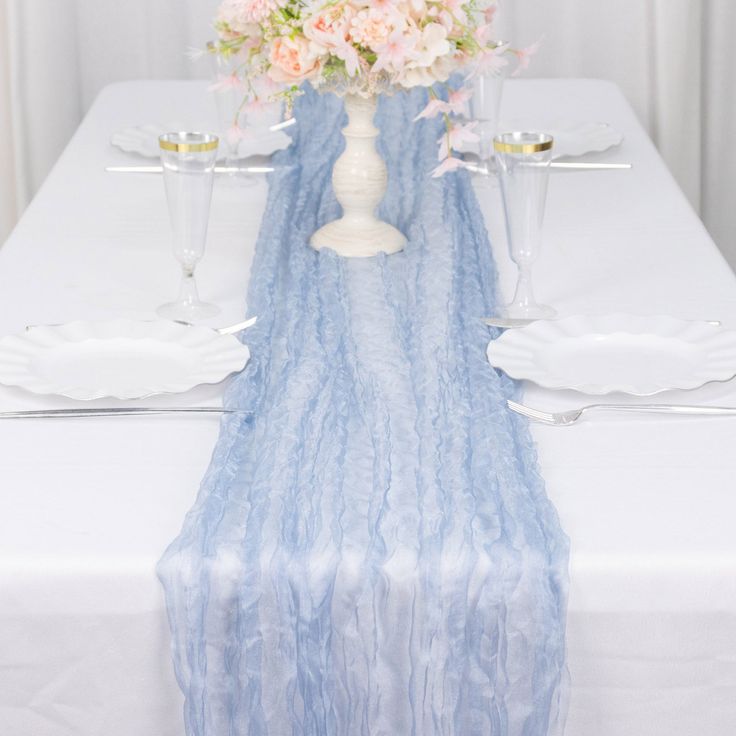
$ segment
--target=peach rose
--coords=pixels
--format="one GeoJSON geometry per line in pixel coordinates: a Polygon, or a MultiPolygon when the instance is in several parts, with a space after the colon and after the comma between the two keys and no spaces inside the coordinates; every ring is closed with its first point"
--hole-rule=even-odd
{"type": "Polygon", "coordinates": [[[391,35],[397,30],[403,28],[406,24],[405,17],[389,9],[368,8],[360,11],[351,21],[350,35],[353,41],[365,47],[377,51],[386,45],[391,35]]]}
{"type": "Polygon", "coordinates": [[[302,36],[291,38],[287,36],[279,36],[272,42],[269,60],[271,65],[267,73],[275,82],[288,83],[298,83],[311,77],[319,71],[321,64],[320,57],[314,54],[310,48],[310,43],[308,39],[302,36]]]}
{"type": "Polygon", "coordinates": [[[303,26],[303,32],[306,37],[315,44],[325,49],[331,49],[341,46],[348,40],[351,21],[355,15],[356,11],[352,6],[346,3],[338,3],[338,4],[326,7],[306,19],[303,26]]]}

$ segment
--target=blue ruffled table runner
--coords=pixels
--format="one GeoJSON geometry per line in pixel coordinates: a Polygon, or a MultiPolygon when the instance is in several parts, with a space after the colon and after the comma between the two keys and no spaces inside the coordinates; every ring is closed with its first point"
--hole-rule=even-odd
{"type": "Polygon", "coordinates": [[[490,368],[484,355],[489,333],[477,317],[493,312],[497,279],[483,220],[466,174],[429,179],[441,130],[436,121],[411,122],[426,101],[426,93],[418,91],[380,100],[377,122],[381,130],[379,145],[389,167],[389,186],[381,214],[409,237],[405,251],[395,256],[348,260],[307,247],[309,235],[340,212],[330,185],[331,166],[342,148],[343,107],[337,97],[310,93],[299,100],[294,145],[280,155],[281,168],[273,175],[251,275],[247,305],[260,321],[247,335],[253,358],[231,385],[225,404],[255,409],[253,418],[227,417],[196,503],[158,567],[167,598],[177,676],[186,697],[185,720],[189,736],[541,736],[561,730],[566,688],[564,656],[567,542],[541,481],[527,424],[504,407],[516,386],[490,368]]]}

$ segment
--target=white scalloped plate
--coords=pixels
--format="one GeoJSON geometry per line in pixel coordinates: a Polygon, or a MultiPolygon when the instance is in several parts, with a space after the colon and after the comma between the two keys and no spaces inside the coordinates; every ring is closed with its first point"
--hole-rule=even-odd
{"type": "Polygon", "coordinates": [[[708,382],[730,380],[736,373],[736,333],[704,322],[680,320],[669,316],[639,316],[623,314],[597,316],[574,316],[558,320],[538,321],[526,327],[508,330],[488,345],[487,354],[490,363],[514,378],[529,380],[543,387],[555,389],[571,389],[596,395],[619,392],[646,397],[669,389],[694,389],[708,382]]]}
{"type": "Polygon", "coordinates": [[[200,384],[217,383],[230,374],[243,369],[250,358],[249,349],[233,335],[222,335],[208,327],[183,325],[166,321],[136,321],[120,319],[106,322],[74,322],[57,326],[37,326],[19,335],[0,338],[0,383],[24,388],[34,393],[59,395],[81,400],[89,400],[106,397],[135,399],[161,393],[174,393],[186,391],[200,384]]]}
{"type": "MultiPolygon", "coordinates": [[[[110,139],[112,145],[127,153],[137,154],[146,158],[159,158],[160,154],[159,143],[159,136],[167,132],[186,129],[181,124],[173,124],[149,123],[149,124],[126,128],[113,134],[110,139]]],[[[287,148],[291,143],[291,138],[283,129],[273,130],[268,127],[255,127],[246,129],[243,139],[239,142],[236,158],[241,159],[259,155],[269,155],[279,150],[287,148]]]]}
{"type": "Polygon", "coordinates": [[[111,137],[110,141],[112,145],[127,153],[137,154],[149,158],[156,158],[160,157],[159,136],[170,131],[184,129],[180,124],[165,124],[151,123],[144,125],[126,128],[115,133],[111,137]]]}
{"type": "Polygon", "coordinates": [[[624,136],[607,123],[597,122],[557,122],[551,126],[548,132],[554,137],[553,158],[570,157],[576,157],[591,153],[602,152],[621,144],[624,136]]]}

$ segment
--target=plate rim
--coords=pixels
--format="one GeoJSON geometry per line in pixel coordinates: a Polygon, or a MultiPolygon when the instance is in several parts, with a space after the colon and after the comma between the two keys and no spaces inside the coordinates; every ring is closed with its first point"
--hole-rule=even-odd
{"type": "Polygon", "coordinates": [[[495,345],[504,343],[498,343],[509,333],[513,341],[513,334],[536,329],[549,329],[551,325],[557,326],[573,320],[613,320],[621,322],[622,328],[616,332],[624,331],[626,319],[641,324],[664,320],[670,324],[693,328],[699,326],[711,333],[710,337],[729,335],[733,337],[733,349],[736,356],[736,331],[698,319],[684,319],[665,314],[646,315],[618,312],[588,315],[572,314],[553,320],[539,320],[526,326],[502,331],[498,337],[489,341],[486,350],[486,357],[491,367],[502,371],[512,379],[528,381],[546,389],[562,391],[571,390],[594,396],[618,393],[641,397],[647,397],[674,390],[694,390],[710,383],[727,382],[736,378],[736,361],[731,369],[724,369],[714,377],[694,377],[687,381],[646,390],[630,386],[621,387],[621,384],[581,382],[568,382],[564,384],[542,377],[538,374],[531,375],[525,370],[501,365],[493,362],[492,352],[495,345]]]}
{"type": "MultiPolygon", "coordinates": [[[[552,153],[552,160],[563,159],[576,159],[591,154],[600,154],[622,145],[626,140],[624,133],[611,123],[599,120],[558,120],[547,126],[535,124],[528,125],[526,120],[522,118],[511,118],[508,124],[501,125],[498,129],[515,130],[522,129],[539,132],[549,132],[555,137],[555,128],[562,128],[570,131],[576,126],[595,125],[608,130],[616,140],[602,146],[598,144],[585,147],[584,151],[561,151],[553,146],[552,153]]],[[[459,153],[478,153],[478,143],[468,143],[459,147],[459,153]]]]}
{"type": "MultiPolygon", "coordinates": [[[[148,159],[157,159],[161,156],[158,147],[151,142],[151,148],[145,145],[147,134],[144,129],[154,127],[161,130],[178,129],[188,126],[175,125],[171,126],[153,122],[136,125],[132,125],[117,130],[110,134],[109,142],[111,146],[126,154],[133,154],[148,159]],[[120,139],[135,138],[139,139],[136,144],[131,146],[120,139]]],[[[270,156],[289,147],[292,142],[291,137],[282,130],[272,131],[268,129],[255,128],[260,132],[252,140],[256,141],[260,140],[265,141],[273,137],[279,141],[278,147],[268,149],[267,153],[257,152],[242,155],[237,151],[234,160],[243,160],[255,156],[270,156]]],[[[222,160],[221,155],[217,160],[222,160]]]]}
{"type": "Polygon", "coordinates": [[[560,119],[549,121],[549,125],[520,126],[542,132],[549,130],[553,136],[561,131],[571,133],[577,128],[585,126],[596,126],[602,130],[606,130],[613,141],[604,145],[587,143],[583,151],[560,151],[553,146],[552,153],[552,159],[567,158],[579,158],[589,154],[606,152],[623,144],[625,140],[625,136],[620,130],[610,123],[600,120],[581,120],[560,119]]]}
{"type": "MultiPolygon", "coordinates": [[[[163,319],[141,320],[118,318],[110,320],[76,320],[56,325],[36,325],[31,330],[0,336],[0,385],[21,389],[37,395],[56,396],[82,401],[91,401],[104,398],[123,400],[141,400],[152,396],[185,393],[200,385],[215,385],[222,382],[234,373],[242,371],[249,364],[251,356],[249,348],[234,335],[225,335],[206,325],[186,325],[163,319]],[[182,336],[186,334],[201,335],[206,339],[199,347],[216,343],[228,345],[229,355],[215,375],[211,365],[209,370],[213,377],[200,378],[206,367],[200,362],[196,369],[190,372],[188,379],[176,384],[162,382],[160,388],[132,391],[112,391],[102,388],[69,387],[62,384],[46,381],[29,371],[20,373],[20,378],[30,378],[30,380],[21,380],[7,375],[6,350],[10,349],[27,348],[19,353],[32,356],[40,349],[50,348],[60,344],[71,344],[85,340],[68,340],[58,334],[63,330],[70,331],[80,330],[83,337],[85,328],[90,336],[85,339],[106,339],[98,333],[107,329],[119,332],[110,335],[109,339],[153,339],[165,344],[181,344],[175,340],[167,340],[158,335],[140,335],[120,334],[126,330],[145,329],[155,330],[158,325],[159,330],[165,326],[182,336]],[[62,337],[60,341],[52,345],[43,346],[29,341],[29,335],[52,336],[62,337]]],[[[201,359],[206,360],[206,353],[201,351],[201,359]]],[[[27,367],[31,365],[29,357],[27,367]]]]}

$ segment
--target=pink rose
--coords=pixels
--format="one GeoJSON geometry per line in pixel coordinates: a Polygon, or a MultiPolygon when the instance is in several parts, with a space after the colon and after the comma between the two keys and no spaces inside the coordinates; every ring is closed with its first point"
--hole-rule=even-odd
{"type": "Polygon", "coordinates": [[[314,55],[310,48],[309,40],[301,35],[293,38],[286,36],[279,36],[272,42],[269,60],[271,65],[267,73],[275,82],[288,83],[298,83],[309,78],[319,71],[321,63],[319,56],[314,55]]]}

